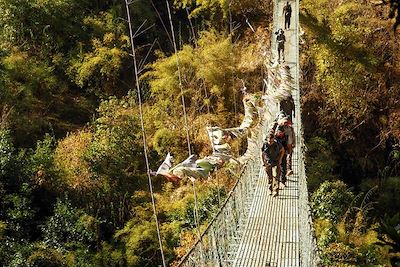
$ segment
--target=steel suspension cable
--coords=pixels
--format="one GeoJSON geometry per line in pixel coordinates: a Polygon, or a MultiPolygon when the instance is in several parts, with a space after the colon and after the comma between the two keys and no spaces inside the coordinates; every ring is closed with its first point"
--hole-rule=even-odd
{"type": "Polygon", "coordinates": [[[142,134],[144,149],[144,153],[146,165],[146,170],[148,178],[150,192],[151,196],[153,211],[154,216],[156,225],[159,244],[163,265],[163,267],[166,267],[166,263],[164,255],[161,236],[156,207],[151,178],[147,148],[146,132],[145,134],[143,112],[142,107],[141,90],[139,84],[137,65],[135,52],[135,48],[133,40],[133,34],[131,21],[129,5],[128,0],[125,0],[128,20],[129,29],[131,40],[131,45],[133,60],[134,70],[136,82],[137,96],[138,94],[139,109],[141,125],[142,134]]]}
{"type": "Polygon", "coordinates": [[[181,73],[179,59],[176,42],[175,37],[174,29],[172,21],[171,13],[170,8],[168,1],[169,0],[166,0],[166,2],[169,18],[172,35],[173,43],[175,54],[177,64],[178,74],[179,84],[181,95],[181,99],[183,108],[184,120],[186,131],[187,144],[188,148],[189,156],[192,154],[191,151],[188,122],[186,110],[185,100],[183,92],[182,83],[181,73]]]}
{"type": "MultiPolygon", "coordinates": [[[[179,85],[181,94],[181,98],[184,116],[184,120],[186,131],[187,143],[189,155],[190,156],[192,155],[191,151],[191,147],[189,133],[189,129],[187,116],[186,109],[185,100],[183,92],[181,72],[178,52],[175,37],[174,27],[173,26],[171,13],[169,4],[168,0],[166,0],[166,2],[169,18],[172,36],[175,54],[178,73],[179,85]]],[[[204,259],[204,254],[199,225],[198,209],[197,196],[195,186],[195,180],[193,180],[192,183],[193,190],[194,196],[194,219],[196,230],[197,230],[198,238],[201,242],[200,243],[202,254],[202,262],[204,259]]]]}

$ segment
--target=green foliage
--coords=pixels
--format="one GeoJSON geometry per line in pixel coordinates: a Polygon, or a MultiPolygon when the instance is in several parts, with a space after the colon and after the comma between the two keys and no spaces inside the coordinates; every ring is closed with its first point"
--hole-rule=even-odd
{"type": "Polygon", "coordinates": [[[317,237],[317,243],[318,247],[322,248],[326,248],[329,244],[334,242],[337,241],[338,237],[338,232],[336,228],[334,223],[328,219],[316,219],[314,222],[314,227],[317,237]]]}
{"type": "Polygon", "coordinates": [[[54,215],[50,217],[43,227],[43,235],[45,244],[51,247],[62,249],[72,250],[80,247],[86,249],[93,248],[98,236],[98,223],[97,219],[74,207],[72,205],[68,198],[63,199],[65,200],[58,200],[54,209],[54,215]]]}
{"type": "Polygon", "coordinates": [[[25,166],[24,153],[16,154],[16,152],[11,137],[9,129],[0,129],[0,162],[1,166],[0,181],[0,202],[1,206],[0,215],[0,220],[4,222],[7,226],[7,234],[23,239],[28,237],[28,234],[30,230],[27,226],[34,216],[35,211],[32,207],[32,191],[33,187],[31,183],[24,172],[25,166]]]}
{"type": "Polygon", "coordinates": [[[26,98],[30,96],[48,95],[56,90],[57,86],[57,79],[53,72],[54,72],[53,66],[49,66],[47,62],[38,60],[29,56],[27,52],[13,51],[12,53],[3,59],[3,65],[4,69],[7,74],[5,81],[6,88],[11,91],[8,93],[13,95],[13,97],[26,98]]]}
{"type": "Polygon", "coordinates": [[[136,105],[131,98],[118,99],[111,96],[108,100],[103,101],[98,109],[99,117],[94,123],[95,127],[92,141],[86,154],[86,158],[94,172],[99,175],[106,174],[111,178],[122,178],[130,173],[143,169],[140,158],[143,152],[142,137],[138,113],[136,105]]]}
{"type": "MultiPolygon", "coordinates": [[[[328,207],[327,203],[320,202],[318,207],[313,206],[314,210],[319,212],[320,216],[314,221],[314,225],[317,237],[317,244],[321,252],[321,259],[324,266],[332,265],[333,266],[374,266],[387,263],[387,249],[377,245],[378,236],[376,224],[370,224],[368,217],[368,206],[372,203],[370,199],[372,190],[370,191],[361,199],[362,194],[354,197],[347,191],[342,192],[347,188],[342,182],[336,182],[336,186],[329,189],[325,188],[326,181],[313,195],[314,201],[318,192],[323,188],[327,189],[324,194],[332,190],[333,194],[337,196],[339,200],[344,198],[339,196],[338,190],[348,198],[353,200],[351,204],[349,200],[345,201],[348,204],[342,204],[340,212],[336,209],[337,214],[333,217],[331,213],[324,213],[321,208],[328,207]],[[360,201],[360,207],[356,207],[360,201]],[[347,207],[347,213],[343,212],[347,207]]],[[[329,202],[330,195],[324,201],[329,202]]],[[[330,208],[335,210],[335,206],[330,208]]],[[[313,202],[313,205],[317,202],[313,202]]]]}
{"type": "Polygon", "coordinates": [[[128,222],[123,229],[117,231],[115,237],[123,242],[126,250],[125,255],[128,266],[153,266],[161,263],[161,256],[159,253],[159,248],[157,238],[156,226],[155,225],[154,220],[150,221],[143,221],[139,224],[128,222]]]}
{"type": "Polygon", "coordinates": [[[178,163],[185,159],[187,155],[187,147],[183,146],[187,141],[181,128],[180,129],[172,130],[161,128],[156,131],[153,138],[153,146],[155,151],[160,155],[167,155],[167,153],[171,153],[174,157],[174,161],[178,163]]]}
{"type": "Polygon", "coordinates": [[[118,83],[118,79],[124,63],[128,55],[126,51],[129,47],[129,38],[123,33],[124,28],[122,22],[117,19],[116,15],[108,12],[105,12],[95,17],[87,17],[84,23],[98,31],[104,31],[104,35],[100,37],[94,37],[92,40],[92,48],[86,53],[80,53],[77,57],[72,59],[69,71],[69,75],[79,87],[87,87],[98,95],[108,95],[114,93],[118,83]]]}
{"type": "Polygon", "coordinates": [[[10,131],[7,129],[0,129],[0,174],[3,179],[4,174],[5,176],[9,170],[11,163],[13,159],[14,147],[11,140],[10,131]]]}
{"type": "Polygon", "coordinates": [[[398,212],[398,208],[400,204],[400,201],[398,197],[400,193],[400,177],[389,177],[384,180],[383,179],[378,199],[379,205],[377,205],[377,213],[380,214],[384,214],[393,215],[398,212]]]}
{"type": "Polygon", "coordinates": [[[231,1],[225,0],[210,0],[206,1],[202,0],[174,0],[174,6],[179,9],[187,9],[189,12],[189,18],[194,19],[203,19],[208,26],[217,27],[224,27],[229,21],[229,19],[236,18],[244,15],[255,17],[265,15],[266,12],[270,12],[270,1],[252,0],[240,0],[242,1],[235,0],[231,1]]]}
{"type": "Polygon", "coordinates": [[[30,142],[34,145],[38,137],[37,134],[43,131],[43,128],[49,128],[48,119],[42,115],[45,111],[55,93],[60,93],[64,90],[62,84],[55,73],[54,66],[46,60],[42,60],[32,56],[25,52],[15,49],[5,55],[0,57],[0,64],[1,68],[0,83],[4,86],[0,95],[0,105],[9,107],[7,119],[14,129],[16,136],[16,141],[20,141],[25,138],[22,133],[29,133],[30,142]]]}
{"type": "Polygon", "coordinates": [[[54,187],[60,186],[61,182],[58,172],[54,164],[54,153],[56,144],[54,138],[47,134],[43,140],[38,141],[35,149],[29,157],[27,164],[27,172],[31,175],[33,179],[36,184],[54,190],[54,187]]]}
{"type": "MultiPolygon", "coordinates": [[[[388,63],[389,55],[396,54],[396,44],[388,35],[388,24],[381,17],[383,10],[378,9],[370,3],[362,3],[355,1],[349,1],[342,3],[322,0],[316,1],[305,0],[302,4],[304,9],[301,18],[307,34],[307,46],[304,59],[313,65],[313,69],[309,76],[309,81],[314,83],[310,90],[310,94],[317,91],[322,100],[316,113],[322,126],[329,131],[341,142],[355,140],[360,150],[373,141],[364,140],[369,137],[367,133],[380,132],[386,132],[385,125],[380,125],[379,117],[383,114],[378,111],[384,109],[386,114],[394,112],[395,107],[390,98],[399,93],[400,88],[396,85],[392,87],[392,83],[397,84],[398,77],[390,75],[396,71],[388,63]],[[383,54],[381,45],[388,41],[383,54]]],[[[365,154],[364,151],[357,151],[356,154],[365,154]]]]}
{"type": "Polygon", "coordinates": [[[97,265],[98,266],[105,267],[109,266],[110,267],[121,267],[126,266],[126,261],[124,255],[124,254],[121,250],[117,250],[111,245],[105,242],[102,242],[101,249],[96,255],[95,257],[97,265]]]}
{"type": "Polygon", "coordinates": [[[332,182],[328,181],[324,181],[321,185],[312,195],[311,200],[311,205],[314,217],[318,219],[327,219],[333,222],[338,222],[341,217],[344,213],[354,197],[353,193],[348,190],[346,185],[341,181],[336,181],[332,182]]]}
{"type": "MultiPolygon", "coordinates": [[[[225,191],[220,188],[216,187],[212,187],[197,193],[197,202],[198,212],[197,214],[199,226],[207,222],[215,213],[218,208],[218,197],[224,199],[225,191]]],[[[195,221],[195,202],[193,194],[186,194],[186,196],[179,201],[174,202],[169,209],[167,213],[169,220],[174,221],[180,221],[185,228],[195,229],[196,226],[195,221]]]]}
{"type": "MultiPolygon", "coordinates": [[[[203,99],[209,99],[211,102],[210,106],[212,110],[219,111],[223,111],[229,101],[225,101],[232,89],[231,87],[232,83],[231,78],[233,74],[235,61],[234,53],[234,49],[229,38],[215,32],[203,32],[196,48],[185,45],[182,50],[178,52],[184,98],[186,98],[186,106],[193,114],[196,110],[205,112],[207,107],[203,99]]],[[[150,85],[153,93],[161,110],[168,109],[167,113],[174,117],[182,112],[181,94],[177,70],[177,57],[175,55],[165,58],[161,58],[151,66],[151,70],[146,76],[151,76],[150,85]]]]}
{"type": "Polygon", "coordinates": [[[130,96],[129,96],[121,99],[111,97],[101,103],[98,110],[99,114],[97,119],[93,122],[92,129],[75,133],[68,136],[58,144],[54,155],[55,165],[58,169],[62,178],[62,182],[66,184],[72,193],[72,197],[77,202],[83,204],[88,212],[105,219],[112,228],[121,227],[129,219],[131,206],[129,196],[136,190],[148,187],[144,176],[145,166],[143,159],[143,152],[142,135],[136,105],[130,96]]]}
{"type": "Polygon", "coordinates": [[[31,157],[31,161],[33,172],[41,168],[47,169],[51,169],[53,166],[53,155],[55,146],[55,142],[54,137],[53,137],[48,134],[46,134],[43,140],[37,142],[36,148],[32,156],[31,157]]]}
{"type": "Polygon", "coordinates": [[[8,220],[8,225],[9,231],[13,231],[15,236],[24,236],[24,230],[27,224],[32,220],[34,215],[34,211],[31,206],[31,189],[29,184],[23,183],[18,193],[9,194],[5,196],[2,204],[4,205],[5,215],[8,220]]]}
{"type": "Polygon", "coordinates": [[[78,188],[82,191],[89,188],[93,188],[96,181],[92,180],[89,165],[84,159],[87,150],[92,138],[92,134],[87,131],[82,131],[69,135],[58,143],[54,153],[54,164],[56,168],[60,173],[61,177],[61,182],[71,188],[78,188]]]}
{"type": "Polygon", "coordinates": [[[8,237],[3,239],[0,243],[0,264],[5,267],[23,267],[27,266],[27,260],[32,250],[32,245],[26,242],[27,240],[24,239],[20,240],[16,240],[12,237],[8,237]]]}
{"type": "Polygon", "coordinates": [[[214,17],[222,14],[224,18],[227,18],[228,14],[228,12],[229,4],[227,0],[212,0],[208,1],[196,0],[175,0],[174,3],[176,7],[185,8],[195,6],[194,10],[191,11],[190,16],[191,17],[197,17],[201,15],[199,14],[206,13],[211,14],[212,17],[214,17]]]}
{"type": "Polygon", "coordinates": [[[1,27],[0,36],[3,44],[14,44],[24,46],[29,49],[38,49],[39,46],[48,50],[61,47],[70,44],[69,40],[77,38],[82,31],[73,26],[81,19],[83,12],[75,12],[82,10],[79,6],[80,1],[68,0],[49,1],[45,0],[22,1],[20,0],[0,0],[1,19],[0,22],[1,27]],[[69,15],[74,13],[74,16],[69,15]]]}
{"type": "Polygon", "coordinates": [[[380,231],[382,234],[379,238],[381,244],[390,246],[391,248],[391,252],[398,253],[400,252],[400,214],[396,213],[393,217],[385,216],[381,221],[380,227],[380,231]]]}
{"type": "Polygon", "coordinates": [[[331,145],[324,139],[320,137],[312,137],[307,143],[306,165],[307,177],[307,182],[308,188],[310,192],[314,192],[318,188],[322,182],[327,181],[332,181],[336,179],[334,172],[334,170],[337,164],[331,145]]]}
{"type": "Polygon", "coordinates": [[[33,250],[32,254],[28,257],[27,262],[28,266],[39,267],[63,267],[67,266],[66,263],[65,259],[62,253],[58,250],[53,248],[49,248],[44,246],[36,246],[33,250]]]}
{"type": "Polygon", "coordinates": [[[382,258],[386,253],[376,246],[372,245],[365,245],[361,247],[357,247],[356,245],[350,243],[334,242],[325,247],[322,248],[322,253],[321,257],[323,266],[370,266],[368,267],[377,266],[384,266],[388,263],[382,258]]]}

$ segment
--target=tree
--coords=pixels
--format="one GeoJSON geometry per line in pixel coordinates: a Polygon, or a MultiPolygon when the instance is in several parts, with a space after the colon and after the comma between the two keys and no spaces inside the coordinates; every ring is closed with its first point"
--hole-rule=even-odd
{"type": "Polygon", "coordinates": [[[73,250],[79,247],[87,249],[91,249],[95,248],[98,237],[98,222],[95,218],[72,206],[72,204],[67,197],[63,200],[58,200],[54,208],[54,215],[49,218],[43,227],[43,229],[44,242],[47,246],[62,249],[73,250]]]}

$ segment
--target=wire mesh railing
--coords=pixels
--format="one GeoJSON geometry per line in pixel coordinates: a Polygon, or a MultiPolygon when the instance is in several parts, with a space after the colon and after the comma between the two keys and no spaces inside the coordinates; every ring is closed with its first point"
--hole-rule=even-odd
{"type": "Polygon", "coordinates": [[[259,149],[262,141],[262,130],[265,125],[261,122],[253,132],[257,134],[253,141],[257,144],[248,148],[255,151],[247,151],[254,155],[244,165],[236,183],[228,195],[226,199],[213,219],[209,224],[196,243],[186,255],[182,259],[178,266],[184,267],[205,266],[228,266],[232,265],[235,255],[243,230],[253,196],[256,182],[259,177],[260,165],[259,149]]]}
{"type": "Polygon", "coordinates": [[[294,77],[295,86],[296,90],[294,95],[295,109],[295,114],[300,117],[298,120],[296,129],[297,145],[296,149],[299,156],[298,159],[299,183],[299,237],[301,246],[300,247],[300,266],[320,266],[320,261],[313,224],[309,202],[306,171],[305,168],[305,156],[306,148],[303,135],[303,127],[301,117],[302,112],[300,102],[300,80],[299,73],[300,75],[299,44],[299,32],[300,28],[299,17],[299,0],[295,0],[295,4],[294,21],[296,26],[295,31],[296,40],[295,44],[296,66],[294,77]]]}

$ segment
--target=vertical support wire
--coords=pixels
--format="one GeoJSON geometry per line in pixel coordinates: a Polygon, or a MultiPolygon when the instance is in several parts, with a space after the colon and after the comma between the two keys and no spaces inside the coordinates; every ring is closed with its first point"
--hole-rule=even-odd
{"type": "Polygon", "coordinates": [[[182,85],[182,80],[180,66],[179,58],[177,48],[175,37],[174,29],[172,21],[171,13],[169,4],[168,0],[166,0],[166,2],[169,18],[172,35],[173,42],[176,59],[176,61],[178,72],[179,85],[181,94],[181,99],[183,107],[184,120],[186,132],[187,144],[188,148],[189,156],[192,155],[191,150],[188,121],[187,116],[185,102],[185,100],[182,85]]]}
{"type": "Polygon", "coordinates": [[[166,267],[166,263],[164,255],[161,236],[156,207],[151,178],[150,171],[148,156],[147,147],[147,143],[145,130],[144,123],[142,106],[141,91],[139,84],[135,48],[133,40],[133,34],[131,21],[129,5],[128,0],[125,0],[127,14],[128,20],[129,29],[131,41],[131,46],[133,58],[134,69],[138,99],[139,103],[139,109],[141,124],[142,135],[144,148],[144,153],[146,165],[146,168],[151,196],[153,211],[155,219],[156,226],[161,255],[162,259],[163,267],[166,267]]]}

